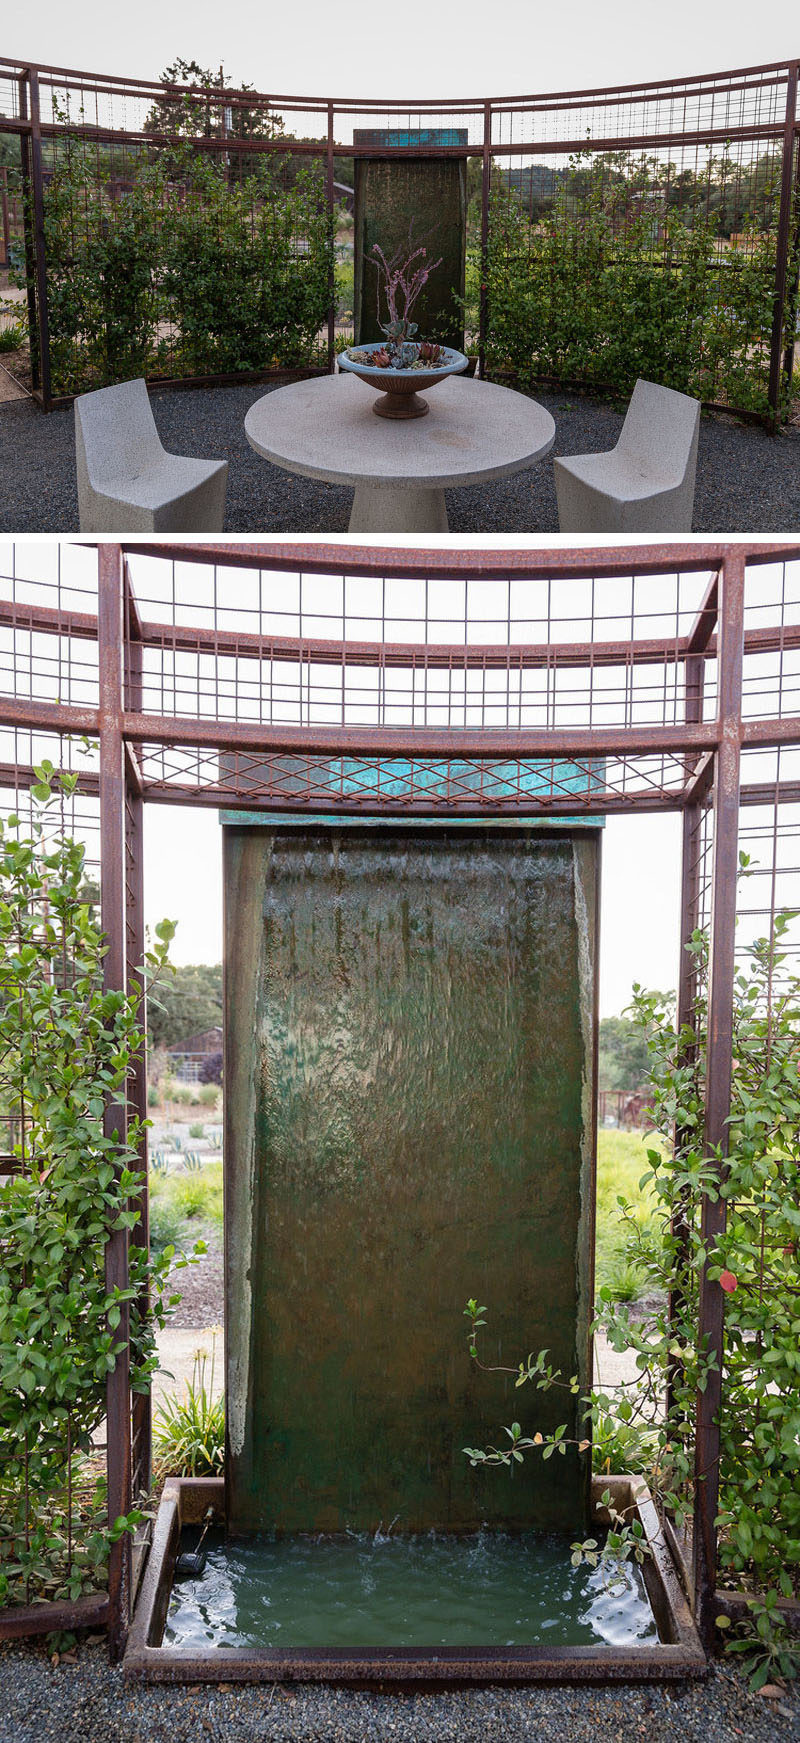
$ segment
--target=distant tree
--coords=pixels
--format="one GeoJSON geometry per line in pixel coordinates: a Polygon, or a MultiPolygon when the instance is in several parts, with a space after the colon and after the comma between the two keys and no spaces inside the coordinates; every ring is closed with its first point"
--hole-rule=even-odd
{"type": "Polygon", "coordinates": [[[281,137],[284,132],[283,120],[262,101],[251,104],[240,101],[243,95],[257,95],[253,86],[245,82],[235,85],[221,67],[217,70],[202,67],[194,60],[188,61],[179,57],[161,73],[164,91],[155,101],[145,120],[143,131],[149,134],[176,134],[189,139],[218,138],[224,135],[231,140],[233,149],[239,140],[281,137]],[[225,103],[224,93],[229,93],[235,100],[225,103]]]}
{"type": "Polygon", "coordinates": [[[216,1084],[221,1085],[222,1079],[223,1056],[221,1051],[208,1055],[201,1061],[198,1072],[198,1077],[201,1084],[216,1084]]]}
{"type": "Polygon", "coordinates": [[[648,1071],[648,1055],[646,1041],[640,1025],[623,1016],[600,1019],[599,1028],[598,1083],[600,1090],[633,1091],[646,1082],[648,1071]]]}
{"type": "Polygon", "coordinates": [[[201,964],[177,967],[169,980],[161,983],[148,999],[147,1020],[149,1047],[167,1048],[191,1036],[222,1025],[222,964],[201,964]]]}

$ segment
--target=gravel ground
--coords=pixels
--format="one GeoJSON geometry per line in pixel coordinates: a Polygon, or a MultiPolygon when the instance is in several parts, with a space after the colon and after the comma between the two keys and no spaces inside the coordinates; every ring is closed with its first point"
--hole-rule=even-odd
{"type": "Polygon", "coordinates": [[[170,1688],[129,1686],[107,1663],[102,1645],[82,1647],[75,1662],[50,1666],[42,1648],[0,1648],[0,1689],[5,1743],[165,1743],[243,1743],[266,1738],[276,1743],[435,1743],[592,1743],[646,1739],[648,1743],[783,1743],[800,1737],[800,1701],[790,1694],[773,1701],[753,1695],[727,1672],[714,1671],[706,1684],[549,1688],[512,1691],[494,1687],[436,1694],[380,1694],[329,1688],[197,1686],[170,1688]]]}
{"type": "MultiPolygon", "coordinates": [[[[207,1247],[206,1254],[194,1260],[189,1266],[174,1272],[170,1280],[174,1289],[181,1294],[180,1304],[171,1312],[168,1324],[170,1328],[203,1330],[222,1324],[224,1309],[224,1267],[221,1237],[216,1231],[205,1229],[202,1235],[207,1247]]],[[[185,1243],[190,1250],[195,1237],[195,1231],[191,1227],[185,1243]]]]}
{"type": "MultiPolygon", "coordinates": [[[[346,532],[352,498],[350,490],[295,477],[257,457],[245,440],[243,425],[247,410],[266,390],[264,384],[222,388],[152,392],[156,422],[165,446],[183,454],[230,458],[226,527],[229,532],[346,532]]],[[[696,532],[785,532],[800,528],[800,428],[772,438],[760,427],[710,413],[704,417],[701,430],[694,526],[696,532]]],[[[30,401],[2,405],[0,418],[0,531],[77,532],[73,415],[71,407],[43,416],[30,401]]],[[[558,526],[552,465],[547,461],[509,480],[487,486],[447,492],[452,532],[556,532],[558,526]]],[[[609,448],[616,442],[624,411],[600,400],[540,394],[557,424],[556,453],[568,454],[609,448]]]]}

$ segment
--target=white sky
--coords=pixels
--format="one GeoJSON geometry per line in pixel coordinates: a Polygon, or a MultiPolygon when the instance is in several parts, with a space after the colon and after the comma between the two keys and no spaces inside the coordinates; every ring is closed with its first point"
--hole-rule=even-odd
{"type": "Polygon", "coordinates": [[[9,8],[2,34],[2,54],[72,68],[154,79],[178,56],[224,69],[237,82],[245,80],[264,92],[310,96],[462,97],[519,95],[710,72],[786,59],[800,53],[800,20],[796,0],[770,0],[766,7],[740,0],[675,0],[663,7],[636,0],[575,0],[560,6],[533,0],[502,0],[502,4],[430,4],[428,0],[407,0],[398,12],[380,16],[371,0],[353,0],[344,8],[309,0],[300,7],[211,0],[142,0],[124,7],[101,0],[38,0],[31,13],[9,8]]]}

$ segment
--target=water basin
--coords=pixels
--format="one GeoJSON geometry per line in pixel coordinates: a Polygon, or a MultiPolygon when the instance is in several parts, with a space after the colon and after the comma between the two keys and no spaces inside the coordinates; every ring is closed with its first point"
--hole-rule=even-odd
{"type": "MultiPolygon", "coordinates": [[[[569,1537],[560,1534],[483,1532],[468,1535],[424,1534],[417,1535],[275,1536],[264,1533],[228,1538],[218,1529],[206,1536],[207,1561],[202,1577],[174,1581],[164,1630],[163,1647],[197,1652],[217,1648],[312,1648],[505,1646],[658,1645],[657,1627],[639,1568],[627,1565],[620,1570],[571,1566],[569,1537]]],[[[197,1528],[183,1528],[180,1550],[193,1549],[199,1536],[197,1528]]]]}

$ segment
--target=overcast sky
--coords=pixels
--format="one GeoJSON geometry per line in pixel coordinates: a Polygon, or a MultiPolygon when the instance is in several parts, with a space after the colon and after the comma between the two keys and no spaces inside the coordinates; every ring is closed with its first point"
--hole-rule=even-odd
{"type": "Polygon", "coordinates": [[[800,53],[800,15],[796,0],[770,0],[766,7],[740,0],[674,0],[660,7],[637,0],[574,0],[567,6],[512,0],[478,6],[471,0],[458,6],[407,0],[398,13],[381,14],[364,0],[342,7],[306,0],[302,7],[202,0],[137,0],[137,5],[115,6],[106,0],[39,0],[30,14],[9,7],[2,31],[2,54],[54,65],[154,79],[178,56],[216,67],[222,61],[229,76],[276,94],[392,97],[507,96],[682,76],[788,59],[800,53]]]}

